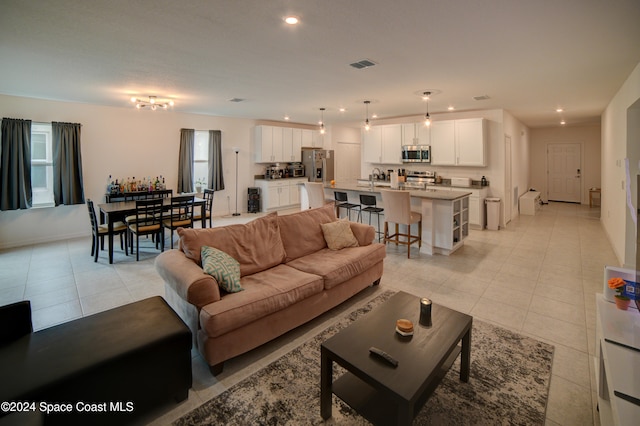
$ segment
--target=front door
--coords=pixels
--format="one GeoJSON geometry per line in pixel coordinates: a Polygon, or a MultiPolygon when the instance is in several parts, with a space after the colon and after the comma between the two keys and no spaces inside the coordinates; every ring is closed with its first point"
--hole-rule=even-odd
{"type": "Polygon", "coordinates": [[[572,202],[581,203],[581,144],[549,144],[547,149],[548,181],[548,200],[553,201],[572,202]]]}

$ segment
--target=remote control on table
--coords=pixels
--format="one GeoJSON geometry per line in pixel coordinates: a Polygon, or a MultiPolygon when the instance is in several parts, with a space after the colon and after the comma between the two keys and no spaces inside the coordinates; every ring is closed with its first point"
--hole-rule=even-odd
{"type": "Polygon", "coordinates": [[[397,367],[398,363],[398,360],[397,360],[387,353],[380,349],[375,347],[370,347],[369,352],[379,357],[390,364],[394,367],[397,367]]]}

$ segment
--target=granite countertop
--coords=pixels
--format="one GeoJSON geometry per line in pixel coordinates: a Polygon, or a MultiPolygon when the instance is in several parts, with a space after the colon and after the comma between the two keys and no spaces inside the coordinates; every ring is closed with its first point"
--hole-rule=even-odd
{"type": "MultiPolygon", "coordinates": [[[[479,190],[487,188],[488,190],[489,186],[483,186],[479,184],[473,184],[469,186],[462,186],[452,185],[446,180],[442,183],[431,184],[427,184],[427,188],[432,188],[436,189],[441,188],[447,188],[470,189],[479,190]]],[[[373,180],[375,186],[384,187],[390,187],[390,181],[386,180],[373,180]]],[[[358,181],[369,182],[368,180],[364,179],[358,179],[358,181]]]]}
{"type": "MultiPolygon", "coordinates": [[[[471,195],[471,192],[457,192],[445,191],[429,188],[424,190],[409,188],[406,189],[409,190],[411,197],[430,199],[447,200],[451,201],[471,195]]],[[[325,185],[325,189],[337,190],[352,191],[375,194],[380,194],[380,189],[385,187],[380,187],[380,186],[372,188],[363,186],[359,186],[356,182],[351,183],[347,182],[336,182],[335,186],[325,185]]]]}

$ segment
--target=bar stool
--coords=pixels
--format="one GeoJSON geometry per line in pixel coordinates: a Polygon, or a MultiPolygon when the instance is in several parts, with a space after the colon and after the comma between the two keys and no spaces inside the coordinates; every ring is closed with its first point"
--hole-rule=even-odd
{"type": "Polygon", "coordinates": [[[421,213],[411,212],[410,191],[388,190],[380,190],[386,211],[385,217],[384,236],[385,245],[388,242],[407,245],[407,255],[410,259],[410,252],[411,244],[418,242],[418,246],[421,247],[422,222],[422,217],[421,213]],[[418,223],[418,234],[411,234],[411,225],[418,223]],[[395,233],[390,235],[389,231],[389,222],[395,223],[395,233]],[[407,225],[407,232],[402,234],[399,230],[399,224],[407,225]],[[402,241],[399,237],[403,237],[402,241]]]}
{"type": "Polygon", "coordinates": [[[336,211],[337,218],[340,218],[339,209],[344,207],[347,211],[348,219],[351,220],[351,211],[356,210],[360,213],[361,207],[359,204],[349,203],[348,200],[348,196],[346,192],[334,191],[336,211]]]}
{"type": "Polygon", "coordinates": [[[371,215],[374,214],[377,216],[377,224],[376,233],[378,236],[379,243],[383,234],[383,233],[380,229],[380,216],[384,209],[377,207],[377,201],[375,196],[363,194],[360,194],[360,200],[361,208],[359,214],[359,222],[362,223],[362,212],[369,212],[369,220],[368,224],[371,225],[371,215]]]}

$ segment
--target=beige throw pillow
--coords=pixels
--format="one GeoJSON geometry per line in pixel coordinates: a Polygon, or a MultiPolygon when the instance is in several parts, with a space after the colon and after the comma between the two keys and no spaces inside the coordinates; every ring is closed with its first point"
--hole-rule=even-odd
{"type": "Polygon", "coordinates": [[[321,224],[322,229],[326,243],[331,250],[339,250],[348,247],[358,247],[358,242],[351,229],[349,222],[346,219],[337,221],[321,224]]]}

